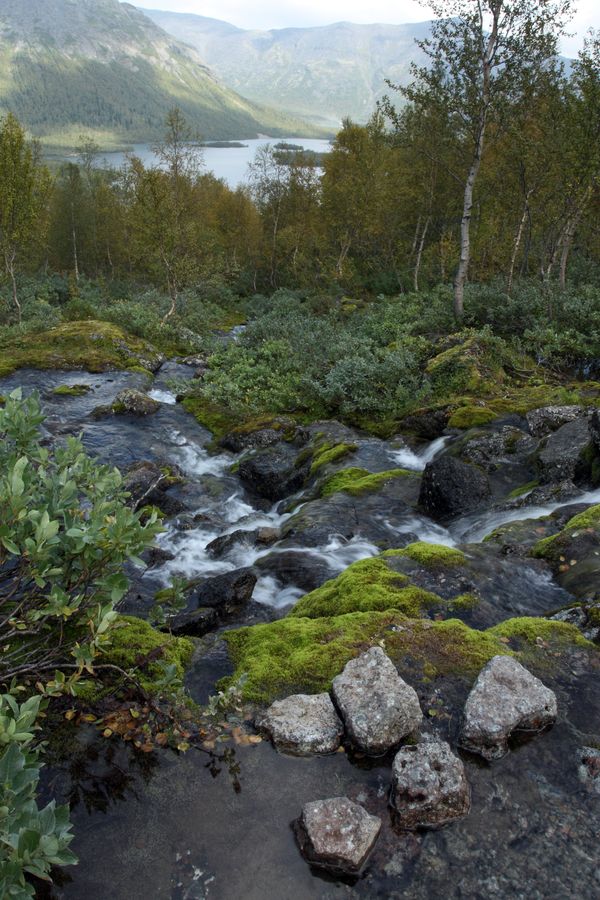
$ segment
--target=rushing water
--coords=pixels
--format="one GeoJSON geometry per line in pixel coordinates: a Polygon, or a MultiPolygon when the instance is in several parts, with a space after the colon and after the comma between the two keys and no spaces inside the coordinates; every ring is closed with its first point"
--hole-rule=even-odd
{"type": "MultiPolygon", "coordinates": [[[[295,759],[278,754],[267,744],[237,749],[242,791],[235,794],[225,770],[215,779],[207,771],[205,758],[192,752],[181,758],[161,750],[145,761],[120,742],[99,739],[94,728],[80,730],[64,764],[46,771],[48,795],[71,801],[80,866],[66,872],[66,882],[54,890],[53,897],[75,900],[142,900],[227,900],[242,896],[251,900],[336,900],[344,898],[531,898],[539,900],[597,897],[600,878],[597,859],[598,795],[581,781],[580,747],[597,732],[600,718],[600,670],[588,668],[576,651],[565,670],[547,672],[559,697],[560,721],[550,733],[515,750],[493,767],[468,765],[474,804],[469,816],[447,829],[425,834],[399,834],[391,829],[387,808],[389,760],[375,760],[370,766],[339,753],[327,758],[295,759]],[[349,795],[383,819],[383,830],[365,878],[353,884],[320,877],[300,858],[290,826],[304,803],[322,796],[349,795]]],[[[379,548],[358,534],[348,541],[333,532],[318,547],[294,547],[287,541],[265,549],[241,542],[218,560],[205,550],[211,540],[240,529],[281,528],[302,506],[264,505],[250,498],[231,469],[235,455],[207,451],[210,435],[176,403],[162,376],[150,393],[162,406],[154,416],[136,420],[117,416],[94,420],[88,416],[95,406],[109,403],[122,387],[146,388],[145,377],[130,373],[103,374],[21,371],[1,382],[1,394],[18,386],[41,392],[51,436],[80,432],[86,448],[104,461],[124,467],[142,458],[177,465],[185,472],[186,521],[172,520],[159,540],[176,558],[146,576],[166,585],[174,574],[200,578],[258,563],[264,554],[303,553],[334,576],[353,561],[375,555],[379,548]],[[81,397],[57,397],[52,391],[59,384],[88,383],[91,392],[81,397]]],[[[411,535],[446,545],[479,541],[501,523],[549,515],[559,504],[467,515],[447,528],[414,511],[382,521],[391,535],[411,535]]],[[[501,610],[507,573],[531,609],[544,611],[565,601],[547,573],[502,557],[489,570],[490,594],[501,610]]],[[[424,709],[434,707],[437,716],[426,725],[454,741],[467,684],[448,678],[422,687],[424,709]]],[[[356,451],[357,459],[374,461],[374,472],[393,465],[420,471],[447,445],[445,437],[418,451],[365,437],[356,451]]],[[[253,598],[269,618],[304,593],[294,584],[281,585],[270,573],[260,576],[253,598]]],[[[471,543],[473,564],[488,565],[481,548],[471,543]]],[[[577,502],[600,503],[600,490],[580,495],[577,502]]],[[[218,656],[213,674],[224,661],[218,656]]]]}

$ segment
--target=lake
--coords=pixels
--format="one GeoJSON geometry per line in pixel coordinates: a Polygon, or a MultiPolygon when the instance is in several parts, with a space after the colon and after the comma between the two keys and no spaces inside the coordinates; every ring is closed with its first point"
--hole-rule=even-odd
{"type": "MultiPolygon", "coordinates": [[[[290,143],[318,153],[327,152],[332,148],[328,140],[287,137],[285,138],[263,138],[239,141],[244,147],[203,147],[203,153],[206,170],[211,171],[219,178],[224,179],[230,187],[234,188],[247,182],[248,174],[248,165],[255,159],[256,150],[269,144],[274,145],[280,142],[290,143]]],[[[149,144],[132,145],[132,153],[141,158],[145,165],[150,165],[156,162],[157,158],[149,144]]],[[[101,162],[115,168],[120,168],[126,160],[127,153],[119,152],[102,153],[101,162]]]]}

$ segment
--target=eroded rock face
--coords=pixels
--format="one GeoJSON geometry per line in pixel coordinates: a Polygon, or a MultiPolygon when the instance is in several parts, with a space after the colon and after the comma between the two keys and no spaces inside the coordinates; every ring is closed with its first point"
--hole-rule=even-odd
{"type": "Polygon", "coordinates": [[[552,483],[575,479],[582,465],[581,455],[591,442],[591,435],[587,418],[578,418],[564,425],[549,436],[544,447],[539,456],[539,465],[542,482],[552,483]]]}
{"type": "Polygon", "coordinates": [[[582,407],[574,405],[566,406],[551,406],[539,408],[532,410],[527,413],[526,418],[531,434],[537,437],[542,437],[547,435],[564,425],[584,415],[584,411],[582,407]]]}
{"type": "Polygon", "coordinates": [[[516,660],[507,656],[495,656],[481,671],[466,702],[460,740],[463,747],[490,760],[499,758],[507,752],[509,736],[515,731],[538,731],[557,720],[557,703],[555,694],[516,660]]]}
{"type": "Polygon", "coordinates": [[[161,404],[157,401],[140,391],[133,389],[125,389],[118,393],[112,405],[113,412],[120,414],[125,414],[137,416],[146,416],[157,412],[161,404]]]}
{"type": "Polygon", "coordinates": [[[490,484],[486,474],[474,466],[450,456],[443,456],[427,465],[424,471],[419,498],[419,504],[431,517],[444,519],[474,510],[486,499],[490,496],[490,484]]]}
{"type": "Polygon", "coordinates": [[[359,657],[348,662],[342,673],[333,680],[333,696],[352,742],[357,748],[370,755],[381,755],[397,745],[406,737],[417,732],[422,720],[422,713],[416,691],[400,678],[393,664],[380,647],[373,647],[359,657]]]}
{"type": "Polygon", "coordinates": [[[446,742],[432,740],[403,748],[397,753],[393,763],[391,800],[395,819],[400,826],[407,829],[414,829],[422,827],[438,827],[467,814],[470,808],[470,788],[462,761],[453,752],[446,742]]]}
{"type": "Polygon", "coordinates": [[[297,755],[328,754],[336,751],[340,745],[343,732],[343,726],[328,693],[316,695],[294,695],[274,703],[255,723],[258,728],[269,736],[278,750],[297,755]]]}
{"type": "Polygon", "coordinates": [[[307,467],[296,467],[297,450],[288,444],[278,444],[258,451],[255,455],[243,460],[239,466],[238,473],[241,480],[253,491],[260,496],[273,501],[286,497],[302,487],[306,479],[308,472],[307,467]]]}
{"type": "Polygon", "coordinates": [[[310,863],[338,874],[356,875],[360,873],[377,839],[381,826],[381,819],[371,815],[359,805],[344,797],[339,797],[307,803],[295,828],[301,852],[310,863]]]}

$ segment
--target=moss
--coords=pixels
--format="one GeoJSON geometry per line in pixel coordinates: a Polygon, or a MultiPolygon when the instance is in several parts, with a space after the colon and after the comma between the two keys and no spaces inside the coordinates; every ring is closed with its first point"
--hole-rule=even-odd
{"type": "Polygon", "coordinates": [[[150,379],[154,378],[153,372],[146,368],[142,366],[138,365],[133,365],[126,368],[128,372],[142,375],[150,379]]]}
{"type": "Polygon", "coordinates": [[[235,668],[234,676],[221,682],[222,687],[246,675],[243,693],[248,700],[267,703],[278,697],[301,691],[315,693],[329,689],[332,680],[349,660],[375,645],[381,645],[399,668],[401,675],[414,676],[415,668],[427,679],[452,674],[473,678],[492,657],[500,653],[511,655],[505,646],[493,635],[471,629],[459,620],[436,622],[408,619],[400,613],[389,610],[385,612],[361,612],[320,619],[299,618],[290,616],[278,621],[227,632],[225,636],[235,668]]]}
{"type": "Polygon", "coordinates": [[[289,615],[295,618],[313,618],[367,611],[397,609],[410,616],[419,616],[423,610],[443,604],[441,598],[437,595],[411,585],[407,577],[394,571],[388,567],[383,557],[377,557],[359,561],[351,565],[338,576],[300,599],[289,615]]]}
{"type": "Polygon", "coordinates": [[[402,469],[395,469],[377,473],[370,473],[365,469],[353,467],[341,470],[327,478],[320,487],[320,497],[326,497],[338,492],[344,492],[355,496],[370,492],[376,491],[388,482],[396,478],[405,477],[416,477],[414,472],[402,469]]]}
{"type": "Polygon", "coordinates": [[[499,639],[505,639],[519,647],[525,644],[536,645],[539,640],[554,645],[573,645],[593,648],[593,644],[585,639],[576,627],[569,623],[534,617],[519,617],[507,620],[489,629],[487,633],[499,639]]]}
{"type": "Polygon", "coordinates": [[[465,593],[454,598],[449,604],[449,610],[456,612],[466,612],[474,609],[478,607],[480,603],[480,599],[477,595],[470,593],[465,593]]]}
{"type": "Polygon", "coordinates": [[[212,433],[217,438],[223,437],[226,433],[230,431],[237,422],[231,413],[200,398],[192,397],[183,399],[182,404],[185,410],[195,417],[198,422],[212,433]]]}
{"type": "Polygon", "coordinates": [[[157,693],[157,682],[164,676],[163,667],[159,664],[175,665],[177,676],[182,678],[193,653],[194,645],[189,639],[174,637],[160,632],[153,628],[144,620],[129,616],[120,616],[111,635],[111,643],[107,647],[101,658],[102,663],[115,665],[125,670],[137,668],[136,675],[143,689],[150,693],[157,693]]]}
{"type": "Polygon", "coordinates": [[[405,556],[426,567],[450,567],[462,565],[466,564],[466,557],[464,553],[457,549],[442,545],[419,541],[411,544],[399,551],[390,551],[395,555],[400,555],[405,556]]]}
{"type": "Polygon", "coordinates": [[[562,530],[557,534],[544,538],[536,543],[530,552],[533,557],[554,561],[560,554],[564,546],[581,531],[591,530],[596,532],[600,527],[600,505],[595,505],[570,519],[562,530]]]}
{"type": "Polygon", "coordinates": [[[80,384],[68,385],[64,384],[55,388],[52,392],[54,395],[61,396],[73,396],[77,397],[86,395],[88,392],[92,390],[91,386],[87,384],[80,384]]]}
{"type": "Polygon", "coordinates": [[[469,405],[458,408],[450,417],[448,424],[451,427],[463,429],[471,428],[487,424],[494,420],[498,416],[493,411],[485,407],[469,405]]]}
{"type": "Polygon", "coordinates": [[[46,332],[31,333],[0,343],[0,377],[8,375],[20,368],[27,367],[42,369],[81,369],[93,372],[101,372],[113,369],[128,369],[133,365],[140,365],[146,369],[159,364],[160,357],[156,350],[145,341],[127,334],[121,329],[110,323],[95,321],[78,321],[63,324],[46,332]]]}
{"type": "Polygon", "coordinates": [[[539,480],[533,480],[512,490],[508,495],[508,498],[515,499],[520,497],[528,493],[534,489],[539,486],[539,480]]]}
{"type": "Polygon", "coordinates": [[[333,445],[329,443],[324,443],[317,448],[313,456],[311,467],[311,474],[317,473],[320,469],[329,464],[333,463],[357,450],[357,445],[353,443],[340,443],[333,445]]]}

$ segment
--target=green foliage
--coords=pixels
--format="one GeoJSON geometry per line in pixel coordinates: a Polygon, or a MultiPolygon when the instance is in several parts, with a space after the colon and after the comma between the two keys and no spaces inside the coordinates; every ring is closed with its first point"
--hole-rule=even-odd
{"type": "Polygon", "coordinates": [[[28,874],[48,882],[51,867],[73,865],[78,861],[69,848],[73,836],[70,832],[69,811],[67,806],[57,807],[53,800],[43,809],[38,808],[35,797],[40,775],[41,763],[39,759],[39,751],[32,747],[36,720],[41,708],[41,696],[33,696],[20,705],[11,692],[0,694],[0,896],[17,900],[34,897],[36,891],[27,880],[28,874]]]}
{"type": "Polygon", "coordinates": [[[0,412],[0,504],[4,512],[0,528],[0,599],[4,613],[0,634],[3,650],[0,660],[0,682],[27,675],[41,677],[64,664],[74,669],[75,675],[64,686],[69,687],[83,669],[90,671],[108,639],[116,617],[115,606],[124,595],[129,584],[121,569],[125,560],[134,559],[151,544],[161,527],[154,514],[142,524],[140,516],[125,505],[126,496],[119,471],[95,463],[86,455],[79,441],[71,438],[51,451],[40,445],[38,429],[43,420],[37,397],[22,399],[20,391],[13,392],[0,412]]]}
{"type": "Polygon", "coordinates": [[[542,539],[535,544],[531,551],[531,556],[556,561],[562,552],[564,547],[572,538],[585,531],[597,532],[600,528],[600,505],[595,505],[570,519],[559,533],[542,539]]]}

